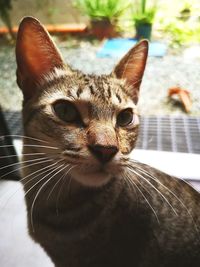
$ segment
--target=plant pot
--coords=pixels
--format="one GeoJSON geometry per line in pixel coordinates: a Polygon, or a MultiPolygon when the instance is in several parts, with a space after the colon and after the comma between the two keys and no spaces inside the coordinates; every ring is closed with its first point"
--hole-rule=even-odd
{"type": "Polygon", "coordinates": [[[101,40],[105,38],[112,38],[116,36],[116,34],[115,25],[112,24],[109,19],[105,19],[97,20],[93,19],[92,21],[91,19],[91,33],[97,38],[101,40]]]}
{"type": "Polygon", "coordinates": [[[151,39],[152,25],[153,24],[149,24],[145,23],[147,24],[136,24],[136,37],[138,40],[142,39],[146,39],[150,40],[151,39]]]}

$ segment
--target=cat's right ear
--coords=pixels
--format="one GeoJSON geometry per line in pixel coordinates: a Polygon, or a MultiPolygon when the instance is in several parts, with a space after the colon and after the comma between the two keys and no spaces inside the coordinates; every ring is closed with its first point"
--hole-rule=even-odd
{"type": "Polygon", "coordinates": [[[64,69],[64,63],[60,54],[53,41],[48,33],[38,20],[32,17],[25,17],[21,22],[19,28],[17,37],[16,50],[17,72],[17,82],[19,86],[22,90],[25,100],[30,99],[38,88],[38,84],[40,83],[42,78],[55,70],[55,68],[64,69]]]}
{"type": "Polygon", "coordinates": [[[129,94],[132,98],[135,104],[137,104],[140,85],[142,80],[143,74],[145,69],[148,52],[148,41],[146,40],[142,40],[127,53],[120,61],[115,68],[112,74],[116,77],[116,78],[125,80],[125,81],[127,85],[127,89],[129,94]]]}

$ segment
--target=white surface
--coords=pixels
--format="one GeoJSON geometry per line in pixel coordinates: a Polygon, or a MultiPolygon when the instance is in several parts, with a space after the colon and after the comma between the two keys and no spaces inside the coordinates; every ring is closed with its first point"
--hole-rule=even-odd
{"type": "Polygon", "coordinates": [[[22,154],[22,141],[18,139],[14,139],[13,141],[16,151],[19,156],[22,154]]]}
{"type": "Polygon", "coordinates": [[[9,181],[0,181],[0,267],[53,267],[53,265],[48,258],[42,248],[38,245],[34,243],[28,235],[27,231],[27,227],[26,212],[24,200],[24,193],[21,185],[19,182],[9,181]]]}
{"type": "Polygon", "coordinates": [[[131,154],[131,158],[147,164],[171,175],[182,178],[193,180],[200,180],[200,155],[198,154],[183,153],[165,152],[161,151],[139,150],[134,150],[131,154]]]}

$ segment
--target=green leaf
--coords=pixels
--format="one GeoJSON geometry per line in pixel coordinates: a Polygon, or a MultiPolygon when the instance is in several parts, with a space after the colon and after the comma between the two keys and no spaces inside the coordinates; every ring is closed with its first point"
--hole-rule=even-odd
{"type": "Polygon", "coordinates": [[[119,18],[125,11],[128,8],[129,4],[127,1],[123,0],[75,0],[75,6],[85,14],[92,18],[100,19],[101,18],[107,18],[110,20],[114,18],[119,18]]]}

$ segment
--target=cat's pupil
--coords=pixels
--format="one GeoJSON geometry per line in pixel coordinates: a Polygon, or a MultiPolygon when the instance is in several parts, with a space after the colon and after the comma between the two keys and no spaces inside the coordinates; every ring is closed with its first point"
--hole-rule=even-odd
{"type": "Polygon", "coordinates": [[[53,104],[53,108],[58,118],[65,122],[74,122],[78,119],[79,115],[79,114],[75,106],[71,103],[70,102],[61,100],[62,101],[57,101],[57,102],[53,104]]]}
{"type": "Polygon", "coordinates": [[[118,114],[117,119],[117,124],[118,126],[123,127],[127,126],[132,123],[133,119],[133,114],[131,109],[127,109],[122,111],[118,114]]]}

